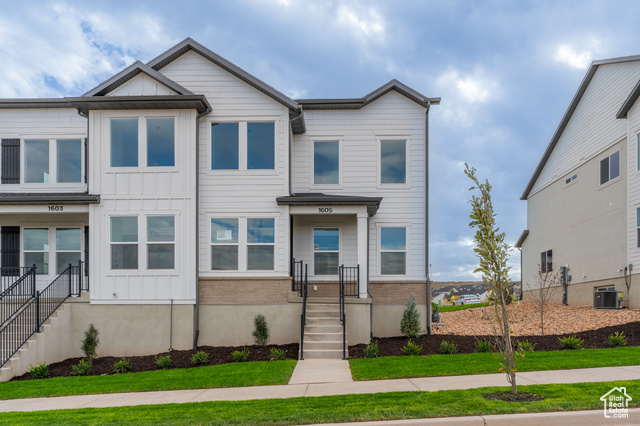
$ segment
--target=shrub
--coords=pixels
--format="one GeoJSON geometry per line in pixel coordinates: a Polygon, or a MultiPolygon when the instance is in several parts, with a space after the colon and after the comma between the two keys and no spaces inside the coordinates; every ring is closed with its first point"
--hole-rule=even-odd
{"type": "Polygon", "coordinates": [[[118,361],[114,364],[113,368],[113,372],[117,374],[127,373],[131,370],[131,366],[130,362],[131,361],[124,357],[118,361]]]}
{"type": "Polygon", "coordinates": [[[90,374],[91,370],[92,364],[90,361],[88,362],[83,359],[81,359],[77,365],[74,365],[70,368],[72,368],[72,374],[78,376],[86,376],[90,374]]]}
{"type": "Polygon", "coordinates": [[[286,358],[286,350],[275,348],[271,348],[270,351],[270,361],[276,361],[285,360],[286,358]]]}
{"type": "Polygon", "coordinates": [[[420,322],[419,315],[417,308],[417,302],[413,294],[405,301],[405,306],[402,317],[400,329],[402,334],[410,339],[418,337],[421,330],[421,326],[420,322]]]}
{"type": "Polygon", "coordinates": [[[402,348],[402,352],[406,355],[411,356],[420,355],[423,347],[420,345],[414,344],[410,339],[406,346],[402,348]]]}
{"type": "Polygon", "coordinates": [[[83,336],[85,336],[82,342],[82,350],[85,355],[90,361],[96,354],[97,347],[98,347],[100,342],[98,337],[99,333],[93,324],[90,324],[88,329],[83,336]]]}
{"type": "Polygon", "coordinates": [[[204,365],[208,363],[209,361],[209,354],[203,351],[199,351],[197,352],[191,356],[191,363],[195,365],[204,365]]]}
{"type": "Polygon", "coordinates": [[[454,342],[442,341],[440,347],[439,353],[442,354],[453,354],[457,352],[457,346],[454,342]]]}
{"type": "Polygon", "coordinates": [[[29,371],[33,379],[43,379],[48,377],[49,375],[49,368],[46,363],[47,362],[42,362],[35,366],[34,365],[30,365],[29,371]]]}
{"type": "Polygon", "coordinates": [[[492,348],[491,343],[485,340],[481,340],[476,338],[474,344],[474,352],[481,353],[485,353],[492,352],[492,348]]]}
{"type": "Polygon", "coordinates": [[[627,341],[625,335],[624,337],[624,332],[616,332],[608,336],[609,344],[611,347],[626,346],[627,345],[627,341]]]}
{"type": "Polygon", "coordinates": [[[376,341],[370,340],[370,342],[365,346],[364,353],[366,358],[377,358],[379,355],[379,351],[378,342],[376,341]]]}
{"type": "Polygon", "coordinates": [[[559,340],[562,345],[564,349],[578,349],[582,347],[584,340],[579,338],[575,335],[571,336],[569,336],[561,338],[559,338],[559,340]]]}
{"type": "Polygon", "coordinates": [[[156,355],[155,360],[155,362],[158,368],[165,369],[169,368],[172,364],[172,360],[170,355],[165,355],[167,356],[161,356],[159,359],[156,355]]]}
{"type": "Polygon", "coordinates": [[[523,341],[517,341],[517,349],[522,352],[534,352],[535,343],[531,343],[527,340],[523,341]]]}
{"type": "Polygon", "coordinates": [[[245,362],[250,352],[246,347],[241,351],[233,351],[231,355],[232,355],[234,362],[245,362]]]}
{"type": "Polygon", "coordinates": [[[266,319],[263,315],[260,314],[254,317],[254,330],[252,334],[254,338],[255,344],[262,347],[266,346],[269,339],[269,328],[266,319]]]}

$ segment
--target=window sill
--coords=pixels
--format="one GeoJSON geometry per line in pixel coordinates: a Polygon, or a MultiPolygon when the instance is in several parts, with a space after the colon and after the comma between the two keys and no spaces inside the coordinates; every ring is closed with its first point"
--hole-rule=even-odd
{"type": "Polygon", "coordinates": [[[599,185],[599,190],[604,189],[622,180],[622,177],[620,176],[617,177],[605,183],[599,185]]]}

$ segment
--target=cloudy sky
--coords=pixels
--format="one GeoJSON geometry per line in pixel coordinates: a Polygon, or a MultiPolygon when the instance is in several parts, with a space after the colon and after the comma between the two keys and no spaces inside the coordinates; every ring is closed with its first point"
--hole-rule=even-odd
{"type": "MultiPolygon", "coordinates": [[[[428,97],[442,97],[442,105],[433,107],[430,120],[430,245],[432,278],[437,281],[476,280],[472,272],[476,265],[469,222],[469,182],[462,172],[466,161],[478,168],[478,175],[492,182],[498,223],[512,245],[526,226],[526,204],[518,199],[592,60],[640,54],[640,1],[404,1],[255,0],[237,1],[52,1],[26,2],[0,0],[0,98],[79,96],[135,60],[147,61],[189,36],[292,98],[359,98],[395,77],[428,97]]],[[[516,249],[512,257],[512,279],[519,279],[519,254],[516,249]]]]}

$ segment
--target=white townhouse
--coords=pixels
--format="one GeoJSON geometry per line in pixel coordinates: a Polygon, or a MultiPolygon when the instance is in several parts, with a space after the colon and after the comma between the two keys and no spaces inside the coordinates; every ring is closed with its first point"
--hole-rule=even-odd
{"type": "Polygon", "coordinates": [[[527,202],[527,227],[516,244],[522,250],[523,282],[526,299],[528,286],[535,287],[535,276],[539,271],[558,270],[565,278],[556,295],[556,302],[572,305],[626,306],[636,309],[640,308],[640,279],[637,275],[640,269],[640,104],[636,102],[640,94],[640,55],[593,62],[580,86],[525,190],[521,198],[527,202]]]}
{"type": "Polygon", "coordinates": [[[57,99],[0,99],[1,174],[0,207],[2,285],[7,289],[35,267],[36,289],[41,291],[66,273],[72,293],[82,293],[64,303],[60,321],[68,351],[57,356],[78,356],[82,332],[93,322],[101,333],[103,355],[145,354],[197,346],[251,344],[254,315],[264,314],[271,328],[273,344],[300,341],[303,300],[339,303],[339,282],[343,282],[348,343],[367,342],[371,333],[377,336],[398,335],[403,302],[413,293],[419,301],[425,325],[427,290],[428,115],[430,106],[440,103],[394,80],[361,98],[293,100],[189,38],[147,63],[136,62],[82,96],[57,99]]]}

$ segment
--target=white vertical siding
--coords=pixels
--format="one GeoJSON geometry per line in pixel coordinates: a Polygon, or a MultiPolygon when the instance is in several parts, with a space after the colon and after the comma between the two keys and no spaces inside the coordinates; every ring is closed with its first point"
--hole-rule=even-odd
{"type": "Polygon", "coordinates": [[[638,163],[638,140],[640,133],[640,102],[637,101],[628,113],[627,120],[623,120],[627,126],[628,130],[628,178],[629,182],[628,189],[628,208],[627,212],[628,232],[628,263],[638,265],[631,273],[640,273],[640,248],[638,248],[638,242],[637,209],[640,208],[640,166],[638,163]]]}

